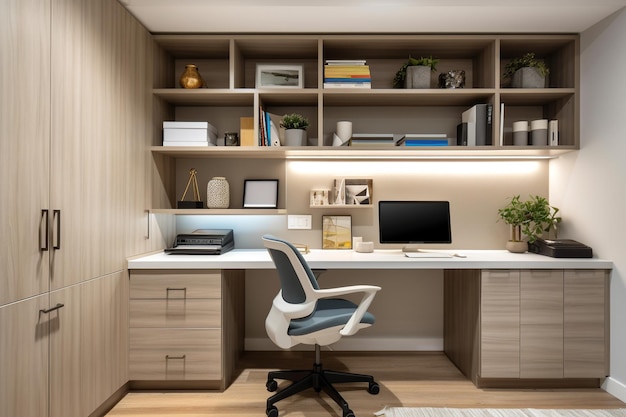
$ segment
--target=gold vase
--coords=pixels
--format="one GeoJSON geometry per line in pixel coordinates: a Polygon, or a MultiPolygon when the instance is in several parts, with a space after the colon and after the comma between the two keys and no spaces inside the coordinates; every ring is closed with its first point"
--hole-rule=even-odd
{"type": "Polygon", "coordinates": [[[180,86],[186,89],[195,89],[205,87],[206,85],[198,70],[197,65],[190,64],[185,66],[185,69],[179,80],[180,86]]]}

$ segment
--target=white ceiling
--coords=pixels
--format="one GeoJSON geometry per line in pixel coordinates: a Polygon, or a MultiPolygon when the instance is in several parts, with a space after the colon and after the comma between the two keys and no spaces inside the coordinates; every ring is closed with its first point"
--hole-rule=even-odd
{"type": "Polygon", "coordinates": [[[453,32],[472,33],[559,32],[576,33],[581,32],[616,11],[626,6],[626,0],[285,0],[118,0],[153,33],[436,33],[453,32]]]}

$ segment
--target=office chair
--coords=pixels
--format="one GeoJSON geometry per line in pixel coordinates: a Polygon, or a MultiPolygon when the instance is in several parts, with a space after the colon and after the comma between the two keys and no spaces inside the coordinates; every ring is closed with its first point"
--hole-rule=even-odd
{"type": "Polygon", "coordinates": [[[267,401],[265,414],[269,417],[278,417],[278,409],[274,404],[279,401],[312,387],[317,392],[324,390],[342,409],[343,417],[355,417],[347,403],[332,384],[347,382],[367,382],[369,394],[378,394],[380,389],[372,376],[326,370],[322,369],[320,347],[334,343],[344,336],[349,336],[374,323],[374,316],[366,312],[380,286],[359,285],[327,289],[320,289],[314,274],[297,248],[287,241],[265,234],[262,239],[277,269],[281,284],[281,289],[273,301],[272,307],[266,319],[266,330],[271,340],[279,347],[287,349],[301,343],[315,345],[315,362],[312,370],[269,371],[266,387],[271,393],[278,389],[277,379],[292,381],[290,385],[273,395],[267,401]],[[364,293],[363,297],[359,305],[337,297],[356,293],[364,293]]]}

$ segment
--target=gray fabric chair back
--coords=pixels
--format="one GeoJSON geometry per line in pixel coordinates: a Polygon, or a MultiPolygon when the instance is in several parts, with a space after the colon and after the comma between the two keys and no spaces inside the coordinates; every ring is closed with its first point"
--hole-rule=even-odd
{"type": "MultiPolygon", "coordinates": [[[[300,281],[294,268],[285,252],[278,249],[268,248],[269,253],[275,265],[278,272],[281,284],[282,296],[284,300],[290,303],[296,304],[304,302],[306,297],[300,281]]],[[[264,235],[263,238],[285,244],[285,251],[293,251],[299,260],[308,276],[310,282],[314,289],[320,289],[316,278],[298,249],[289,242],[270,235],[264,235]]]]}

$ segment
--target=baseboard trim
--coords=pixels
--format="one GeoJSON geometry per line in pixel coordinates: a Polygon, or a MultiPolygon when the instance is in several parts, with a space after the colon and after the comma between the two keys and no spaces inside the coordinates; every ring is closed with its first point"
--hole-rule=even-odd
{"type": "MultiPolygon", "coordinates": [[[[443,351],[443,338],[368,338],[348,337],[324,348],[325,350],[340,351],[416,351],[443,351]]],[[[282,350],[267,338],[245,338],[245,351],[278,351],[282,350]]],[[[310,350],[312,347],[305,345],[298,345],[290,349],[295,351],[302,350],[310,350]]]]}
{"type": "Polygon", "coordinates": [[[611,377],[607,377],[604,381],[601,386],[601,388],[621,401],[626,403],[626,384],[623,383],[611,377]]]}
{"type": "Polygon", "coordinates": [[[106,400],[95,410],[88,417],[104,417],[129,391],[129,384],[127,383],[122,386],[106,400]]]}

